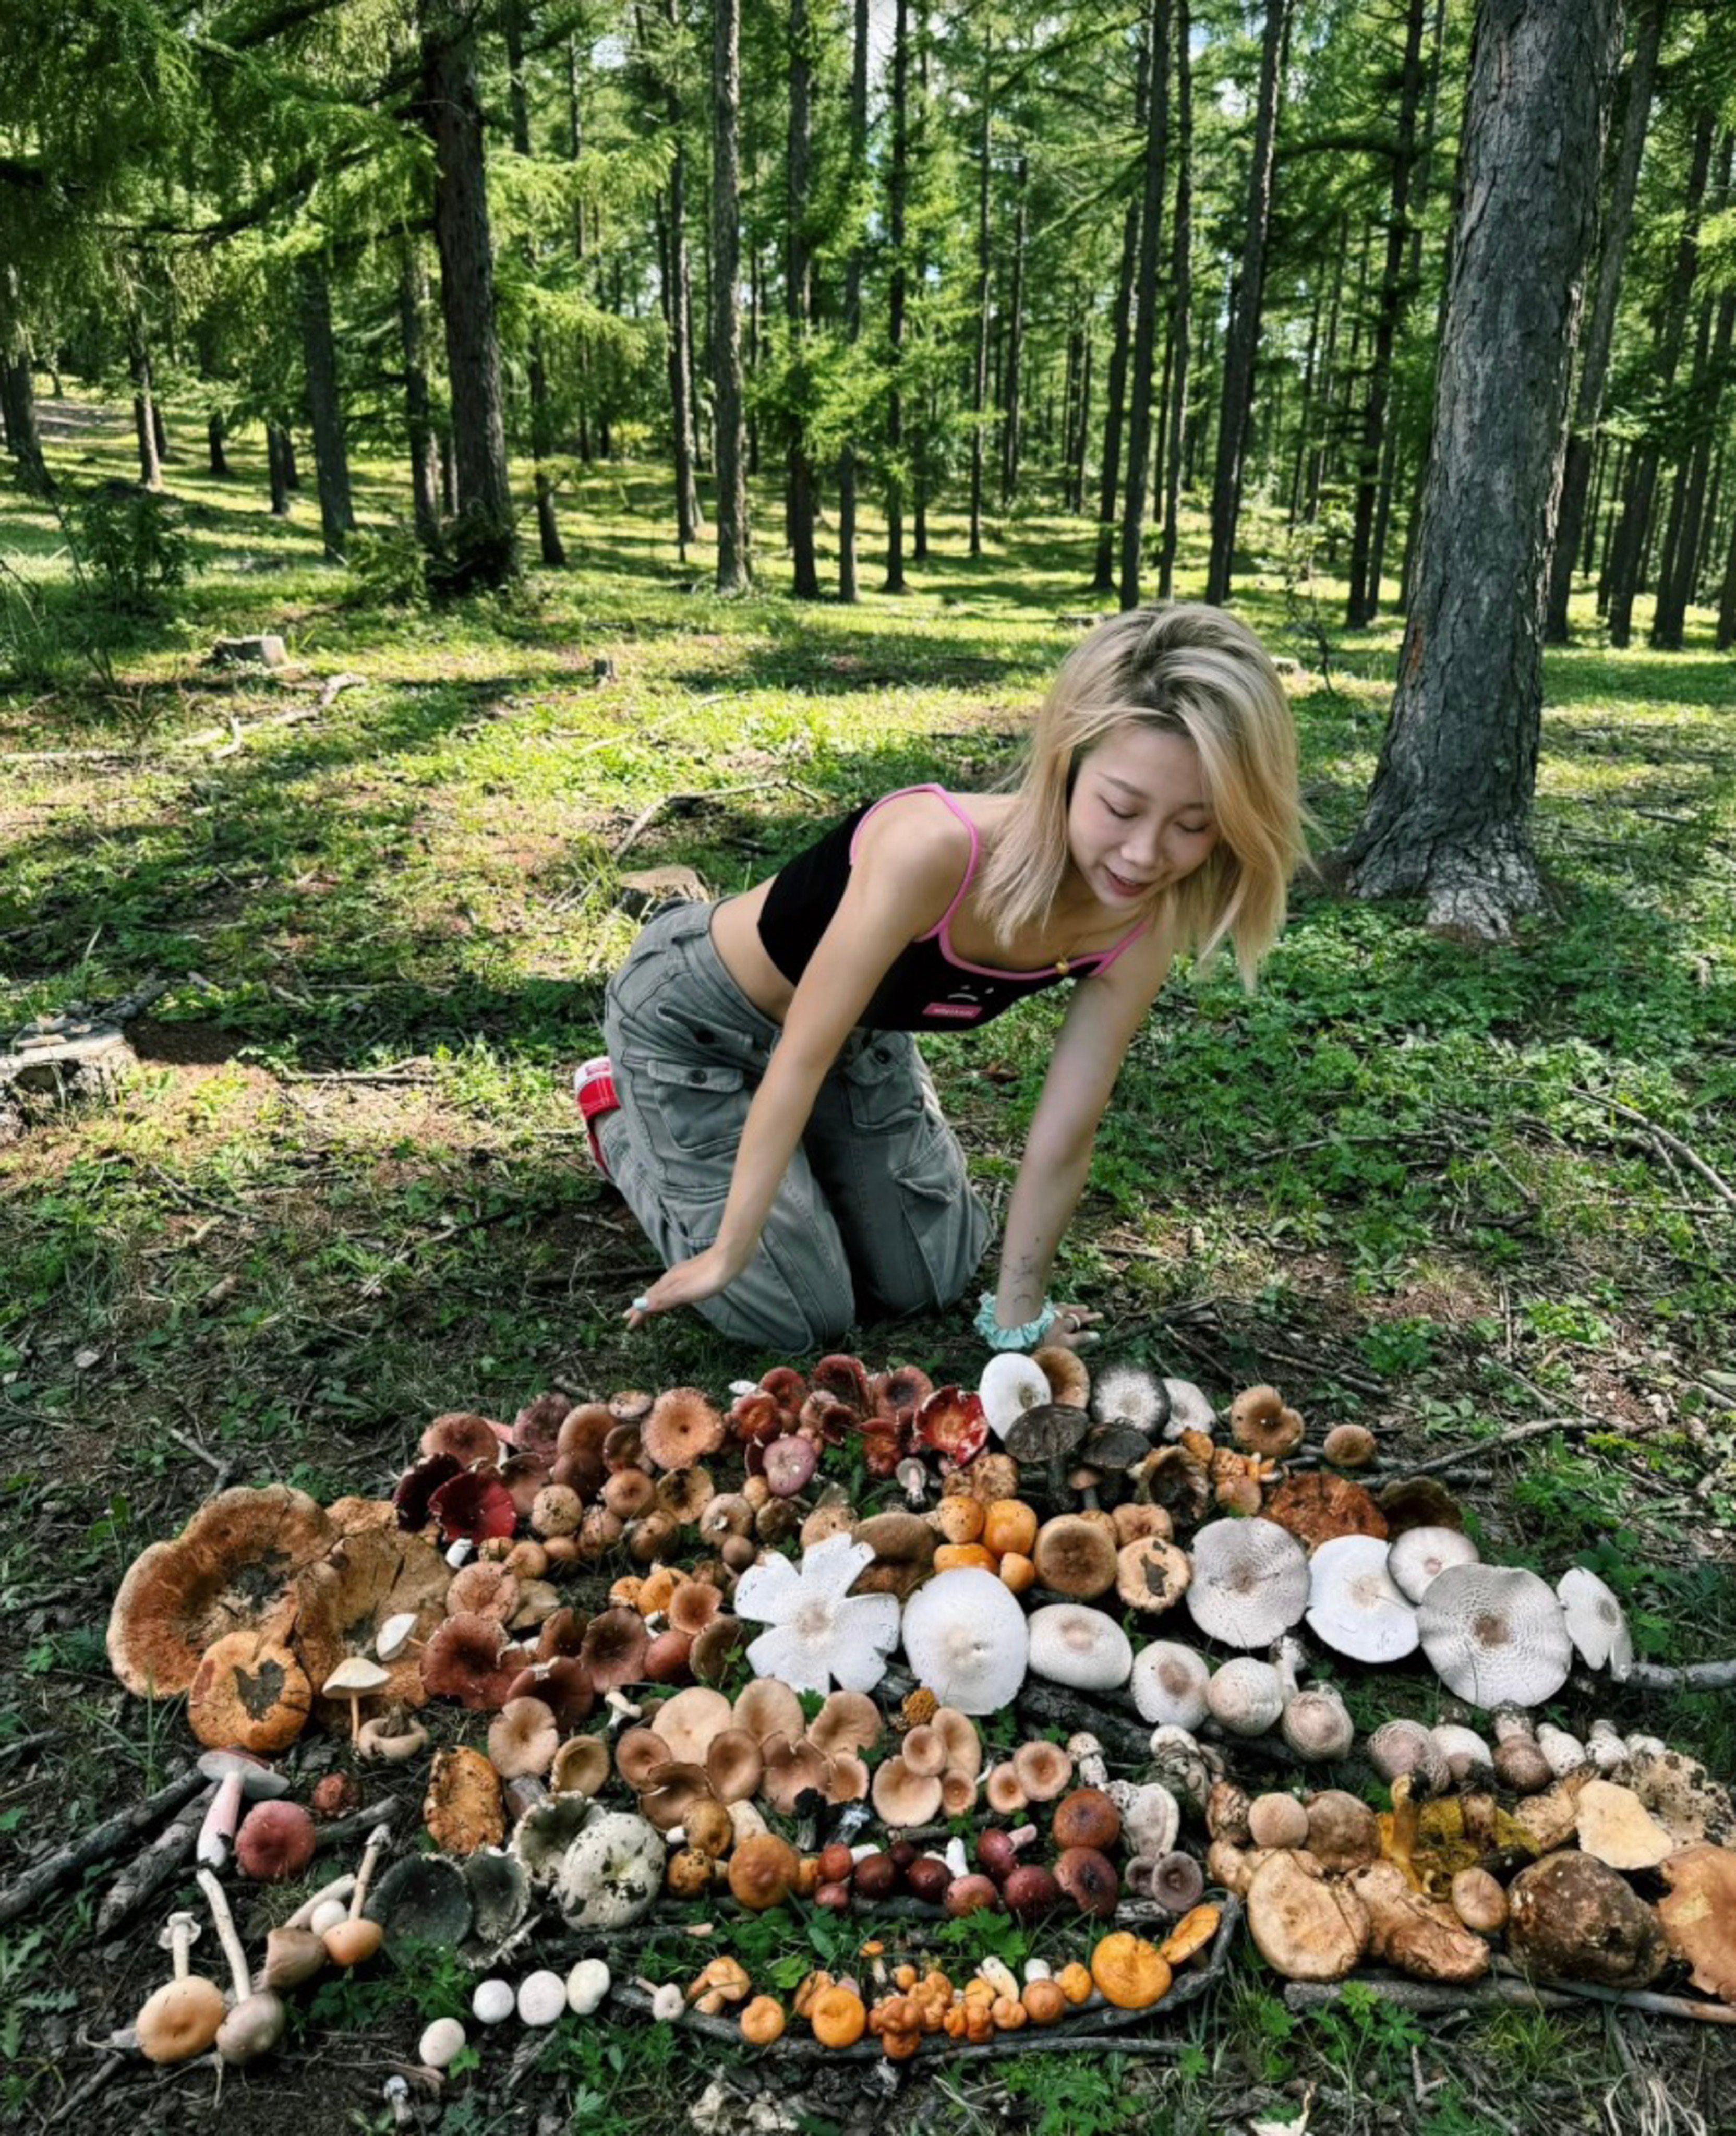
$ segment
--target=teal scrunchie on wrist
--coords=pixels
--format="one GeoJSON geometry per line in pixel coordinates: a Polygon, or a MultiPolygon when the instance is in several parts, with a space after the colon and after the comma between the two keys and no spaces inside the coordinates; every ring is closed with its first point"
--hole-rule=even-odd
{"type": "Polygon", "coordinates": [[[1005,1328],[997,1322],[994,1294],[987,1292],[981,1296],[979,1309],[973,1323],[976,1333],[995,1352],[1028,1351],[1041,1342],[1055,1321],[1058,1308],[1046,1298],[1039,1313],[1030,1321],[1020,1327],[1005,1328]]]}

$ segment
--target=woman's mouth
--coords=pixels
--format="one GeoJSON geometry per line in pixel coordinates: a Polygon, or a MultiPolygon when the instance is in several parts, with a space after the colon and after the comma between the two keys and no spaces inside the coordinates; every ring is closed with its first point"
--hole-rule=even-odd
{"type": "Polygon", "coordinates": [[[1130,899],[1144,896],[1154,886],[1152,881],[1128,880],[1107,867],[1103,870],[1107,879],[1118,895],[1130,899]]]}

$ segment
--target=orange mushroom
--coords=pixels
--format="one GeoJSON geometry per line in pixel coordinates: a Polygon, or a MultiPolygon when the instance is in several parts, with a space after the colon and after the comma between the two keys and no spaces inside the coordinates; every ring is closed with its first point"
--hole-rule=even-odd
{"type": "Polygon", "coordinates": [[[1074,2007],[1089,2002],[1095,1989],[1092,1974],[1083,1963],[1074,1961],[1066,1965],[1055,1978],[1068,2002],[1074,2007]]]}
{"type": "Polygon", "coordinates": [[[783,2007],[773,1997],[762,1994],[751,1999],[742,2010],[739,2022],[743,2038],[752,2046],[768,2046],[779,2038],[785,2029],[786,2019],[783,2007]]]}
{"type": "Polygon", "coordinates": [[[1026,2013],[1031,2022],[1040,2027],[1045,2027],[1057,2022],[1065,2014],[1069,2006],[1065,1993],[1057,1980],[1050,1977],[1030,1980],[1025,1986],[1021,1999],[1026,2013]]]}
{"type": "Polygon", "coordinates": [[[867,2026],[867,2011],[861,1995],[850,1988],[835,1983],[822,1989],[813,1999],[807,2016],[814,2036],[824,2046],[834,2048],[849,2047],[861,2039],[867,2026]]]}
{"type": "Polygon", "coordinates": [[[1128,1931],[1115,1931],[1103,1938],[1092,1954],[1090,1970],[1093,1982],[1108,2002],[1120,2008],[1138,2010],[1153,2006],[1167,1993],[1171,1981],[1171,1969],[1157,1946],[1128,1931]]]}

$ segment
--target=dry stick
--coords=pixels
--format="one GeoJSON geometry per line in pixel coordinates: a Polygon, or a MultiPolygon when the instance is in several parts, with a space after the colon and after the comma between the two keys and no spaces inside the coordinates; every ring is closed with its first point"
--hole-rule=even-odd
{"type": "Polygon", "coordinates": [[[196,1769],[190,1769],[131,1808],[117,1814],[27,1871],[0,1895],[0,1926],[26,1914],[60,1883],[119,1850],[133,1836],[153,1825],[164,1813],[178,1809],[207,1784],[196,1769]]]}
{"type": "Polygon", "coordinates": [[[611,859],[620,859],[657,819],[667,810],[697,807],[749,793],[782,789],[807,794],[809,790],[790,779],[779,777],[702,792],[684,792],[662,795],[643,808],[610,852],[611,859]]]}
{"type": "Polygon", "coordinates": [[[1649,1691],[1716,1690],[1736,1687],[1736,1658],[1716,1662],[1707,1662],[1677,1667],[1636,1660],[1620,1680],[1623,1687],[1649,1691]]]}
{"type": "MultiPolygon", "coordinates": [[[[1549,2009],[1569,2008],[1576,2001],[1588,2000],[1647,2014],[1726,2026],[1736,2026],[1736,2007],[1645,1991],[1622,1991],[1544,1977],[1537,1978],[1501,1972],[1475,1986],[1452,1986],[1376,1974],[1353,1975],[1355,1983],[1402,2008],[1429,2014],[1515,2005],[1549,2009]]],[[[1286,2006],[1294,2012],[1322,2008],[1337,2001],[1349,1982],[1327,1984],[1292,1983],[1283,1990],[1286,2006]]]]}
{"type": "Polygon", "coordinates": [[[1662,1149],[1674,1153],[1702,1177],[1729,1206],[1736,1209],[1736,1190],[1688,1144],[1637,1109],[1609,1096],[1569,1085],[1574,1095],[1590,1103],[1604,1106],[1624,1118],[1635,1123],[1662,1149]]]}
{"type": "Polygon", "coordinates": [[[175,1427],[168,1427],[167,1435],[211,1468],[216,1478],[213,1491],[219,1493],[225,1488],[231,1473],[232,1464],[230,1461],[215,1455],[189,1435],[175,1427]]]}
{"type": "Polygon", "coordinates": [[[1477,1457],[1481,1457],[1521,1441],[1552,1432],[1577,1432],[1611,1429],[1610,1420],[1577,1416],[1530,1420],[1506,1429],[1493,1438],[1455,1449],[1418,1463],[1407,1464],[1403,1473],[1408,1476],[1428,1474],[1454,1468],[1477,1457]]]}
{"type": "Polygon", "coordinates": [[[121,2070],[132,2061],[133,2057],[123,2051],[111,2051],[67,2094],[44,2125],[51,2128],[69,2118],[97,2096],[121,2070]]]}
{"type": "Polygon", "coordinates": [[[203,1818],[216,1786],[213,1782],[184,1806],[162,1833],[123,1869],[104,1897],[95,1922],[95,1933],[99,1939],[108,1936],[165,1887],[182,1877],[195,1848],[203,1818]]]}

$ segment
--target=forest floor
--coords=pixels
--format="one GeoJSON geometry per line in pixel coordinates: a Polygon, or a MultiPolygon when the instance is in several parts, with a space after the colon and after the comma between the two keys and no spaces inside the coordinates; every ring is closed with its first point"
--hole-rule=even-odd
{"type": "MultiPolygon", "coordinates": [[[[651,1268],[642,1240],[584,1159],[567,1075],[596,1045],[600,985],[634,932],[616,896],[622,871],[679,863],[722,894],[767,873],[825,820],[900,782],[996,779],[1087,611],[1090,528],[1038,500],[1001,519],[977,561],[947,512],[906,597],[798,606],[770,552],[754,598],[716,601],[704,550],[676,558],[657,469],[599,468],[560,500],[572,566],[446,612],[386,606],[320,556],[311,480],[287,524],[266,514],[260,441],[243,437],[222,483],[189,450],[167,467],[201,566],[165,618],[79,623],[61,532],[42,507],[0,493],[0,648],[27,679],[0,690],[0,1039],[36,1017],[167,983],[129,1033],[139,1064],[113,1101],[41,1121],[0,1154],[0,1876],[160,1779],[187,1740],[179,1713],[124,1697],[103,1653],[108,1604],[124,1567],[226,1477],[336,1494],[384,1488],[433,1413],[459,1406],[509,1415],[539,1388],[725,1383],[775,1361],[727,1351],[689,1316],[626,1336],[619,1316],[651,1268]],[[293,664],[275,677],[202,664],[220,634],[281,631],[293,664]],[[100,632],[117,687],[92,682],[79,631],[100,632]],[[318,686],[341,672],[361,678],[319,711],[318,686]]],[[[1685,653],[1607,650],[1585,600],[1577,646],[1549,654],[1536,828],[1556,907],[1507,948],[1472,950],[1309,881],[1259,990],[1179,974],[1133,1048],[1063,1261],[1064,1290],[1105,1313],[1102,1358],[1145,1358],[1228,1394],[1269,1377],[1314,1420],[1360,1419],[1409,1455],[1472,1447],[1468,1515],[1488,1554],[1548,1572],[1589,1564],[1622,1595],[1646,1654],[1690,1661],[1736,1651],[1736,672],[1696,613],[1685,653]],[[1562,1428],[1504,1448],[1504,1430],[1552,1417],[1562,1428]]],[[[1221,1993],[1177,2022],[1174,2056],[1030,2056],[907,2083],[895,2104],[809,2089],[785,2102],[812,2136],[894,2118],[900,2128],[1090,2136],[1128,2125],[1467,2132],[1736,2129],[1729,2035],[1623,2016],[1526,2012],[1429,2027],[1375,2002],[1298,2020],[1249,1952],[1221,1993]]],[[[104,1949],[92,1937],[101,1876],[0,1935],[0,2119],[45,2126],[163,1968],[151,1928],[104,1949]]],[[[1315,611],[1256,551],[1236,604],[1302,671],[1292,686],[1320,847],[1348,833],[1374,768],[1397,645],[1396,625],[1345,637],[1330,576],[1315,611]]],[[[516,2093],[486,2071],[438,2112],[442,2131],[676,2129],[720,2063],[679,2035],[624,2027],[563,2031],[516,2093]]],[[[224,2080],[224,2129],[387,2128],[381,2082],[416,2036],[417,1982],[392,1968],[323,1995],[269,2069],[224,2080]]],[[[984,1191],[1004,1197],[1060,1012],[1045,999],[971,1041],[926,1048],[984,1191]]],[[[1607,1709],[1736,1774],[1733,1700],[1610,1693],[1607,1709]]],[[[124,411],[51,405],[50,460],[75,484],[133,472],[124,411]]],[[[213,2079],[123,2074],[93,2110],[153,2129],[212,2126],[213,2079]]],[[[978,1356],[960,1314],[861,1330],[861,1355],[969,1374],[978,1356]]],[[[1434,1707],[1439,1689],[1420,1668],[1346,1683],[1359,1724],[1434,1707]]],[[[399,470],[358,468],[363,520],[383,529],[399,470]]]]}

